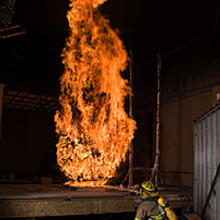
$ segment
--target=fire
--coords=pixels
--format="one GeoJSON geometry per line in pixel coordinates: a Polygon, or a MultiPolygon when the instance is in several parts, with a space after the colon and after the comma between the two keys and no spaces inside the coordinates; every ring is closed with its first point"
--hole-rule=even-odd
{"type": "Polygon", "coordinates": [[[71,33],[67,40],[62,54],[65,70],[60,80],[61,92],[59,99],[61,110],[56,112],[55,118],[56,126],[56,131],[59,135],[59,140],[57,144],[57,161],[61,170],[74,184],[83,186],[87,185],[96,186],[104,185],[108,179],[114,176],[116,169],[125,158],[129,145],[133,138],[134,132],[136,125],[135,121],[128,117],[124,109],[124,99],[130,92],[130,88],[127,81],[121,77],[120,72],[126,70],[127,60],[127,54],[122,42],[117,35],[111,28],[108,20],[101,15],[98,10],[98,6],[107,0],[71,0],[70,7],[67,16],[71,33]]]}

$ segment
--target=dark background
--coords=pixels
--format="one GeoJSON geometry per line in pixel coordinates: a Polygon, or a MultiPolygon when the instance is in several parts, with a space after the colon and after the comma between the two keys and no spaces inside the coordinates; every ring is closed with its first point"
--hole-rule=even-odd
{"type": "MultiPolygon", "coordinates": [[[[220,3],[216,0],[207,1],[189,0],[171,1],[157,0],[109,0],[99,8],[103,15],[109,18],[111,24],[114,29],[118,29],[120,37],[123,41],[127,52],[131,51],[133,55],[133,109],[134,117],[137,122],[138,129],[135,134],[134,144],[136,145],[134,162],[138,166],[152,167],[153,163],[151,159],[153,154],[156,83],[156,71],[157,65],[155,61],[157,52],[160,52],[163,59],[163,79],[170,81],[170,94],[176,94],[175,88],[179,88],[177,84],[178,79],[178,71],[169,71],[169,67],[183,60],[182,68],[185,62],[192,54],[205,57],[204,60],[208,61],[212,59],[208,54],[219,54],[219,11],[220,3]],[[142,148],[147,145],[147,150],[142,148]]],[[[46,95],[58,98],[59,94],[59,78],[63,72],[60,55],[65,44],[65,40],[68,35],[69,31],[66,15],[68,9],[69,1],[65,0],[17,0],[14,8],[14,12],[10,26],[20,24],[26,34],[5,39],[0,38],[0,83],[6,84],[5,91],[5,97],[10,89],[19,89],[42,95],[46,95]]],[[[53,119],[55,111],[49,112],[37,110],[30,110],[11,108],[3,105],[2,134],[1,144],[0,177],[6,172],[18,172],[22,175],[35,175],[46,176],[56,171],[56,146],[57,139],[53,119]]],[[[128,69],[124,75],[128,78],[128,69]]],[[[196,73],[188,72],[189,76],[196,73]]]]}
{"type": "MultiPolygon", "coordinates": [[[[218,26],[219,6],[219,1],[215,0],[207,1],[189,0],[179,1],[171,0],[167,1],[159,0],[152,0],[148,1],[144,0],[108,0],[101,8],[102,14],[108,18],[113,28],[118,29],[127,51],[132,51],[135,63],[134,83],[135,85],[144,79],[149,79],[151,75],[146,73],[146,62],[156,57],[157,52],[165,53],[181,45],[191,41],[211,31],[218,26]]],[[[60,55],[69,31],[66,15],[68,8],[69,1],[55,0],[20,0],[15,3],[14,14],[12,20],[12,24],[20,24],[25,30],[27,34],[6,39],[0,41],[1,82],[6,83],[24,85],[29,87],[40,88],[57,95],[59,88],[59,77],[62,73],[62,67],[60,55]]]]}

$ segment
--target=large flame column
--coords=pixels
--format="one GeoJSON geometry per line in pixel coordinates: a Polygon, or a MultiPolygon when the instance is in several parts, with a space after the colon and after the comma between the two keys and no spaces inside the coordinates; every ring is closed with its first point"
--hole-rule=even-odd
{"type": "Polygon", "coordinates": [[[136,125],[135,121],[128,117],[124,109],[124,99],[130,92],[130,88],[127,84],[127,81],[121,77],[120,72],[125,70],[127,63],[127,55],[122,42],[114,31],[110,28],[109,21],[99,14],[98,6],[106,0],[71,0],[70,7],[67,16],[69,22],[70,34],[62,53],[65,70],[60,80],[61,92],[59,100],[61,108],[55,115],[56,131],[59,135],[59,141],[57,144],[57,161],[60,168],[68,178],[78,184],[84,182],[96,185],[102,185],[106,183],[107,179],[113,177],[118,166],[123,161],[131,143],[136,125]]]}

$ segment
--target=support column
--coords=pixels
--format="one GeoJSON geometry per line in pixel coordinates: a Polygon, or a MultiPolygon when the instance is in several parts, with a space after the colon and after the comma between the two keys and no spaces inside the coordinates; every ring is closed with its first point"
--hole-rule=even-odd
{"type": "MultiPolygon", "coordinates": [[[[133,98],[132,80],[133,70],[133,61],[132,52],[130,49],[129,54],[130,59],[129,62],[129,82],[131,90],[131,92],[129,98],[129,117],[133,119],[133,108],[132,110],[133,98]]],[[[128,187],[134,186],[133,185],[133,153],[134,155],[133,146],[133,142],[131,142],[129,148],[129,180],[128,187]]]]}

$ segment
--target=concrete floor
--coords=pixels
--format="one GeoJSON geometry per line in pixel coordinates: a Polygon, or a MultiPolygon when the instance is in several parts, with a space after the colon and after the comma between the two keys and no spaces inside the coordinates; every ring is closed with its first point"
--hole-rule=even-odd
{"type": "MultiPolygon", "coordinates": [[[[135,213],[138,204],[136,200],[137,196],[133,193],[107,188],[75,188],[71,190],[69,188],[65,188],[60,184],[0,184],[0,218],[19,218],[50,217],[48,216],[59,218],[59,216],[71,216],[71,220],[77,216],[79,220],[95,218],[96,219],[117,219],[119,215],[121,220],[126,216],[128,217],[126,213],[135,213]]],[[[173,208],[178,208],[186,206],[192,206],[192,192],[176,189],[174,190],[165,190],[161,191],[161,195],[170,203],[173,208]]]]}

